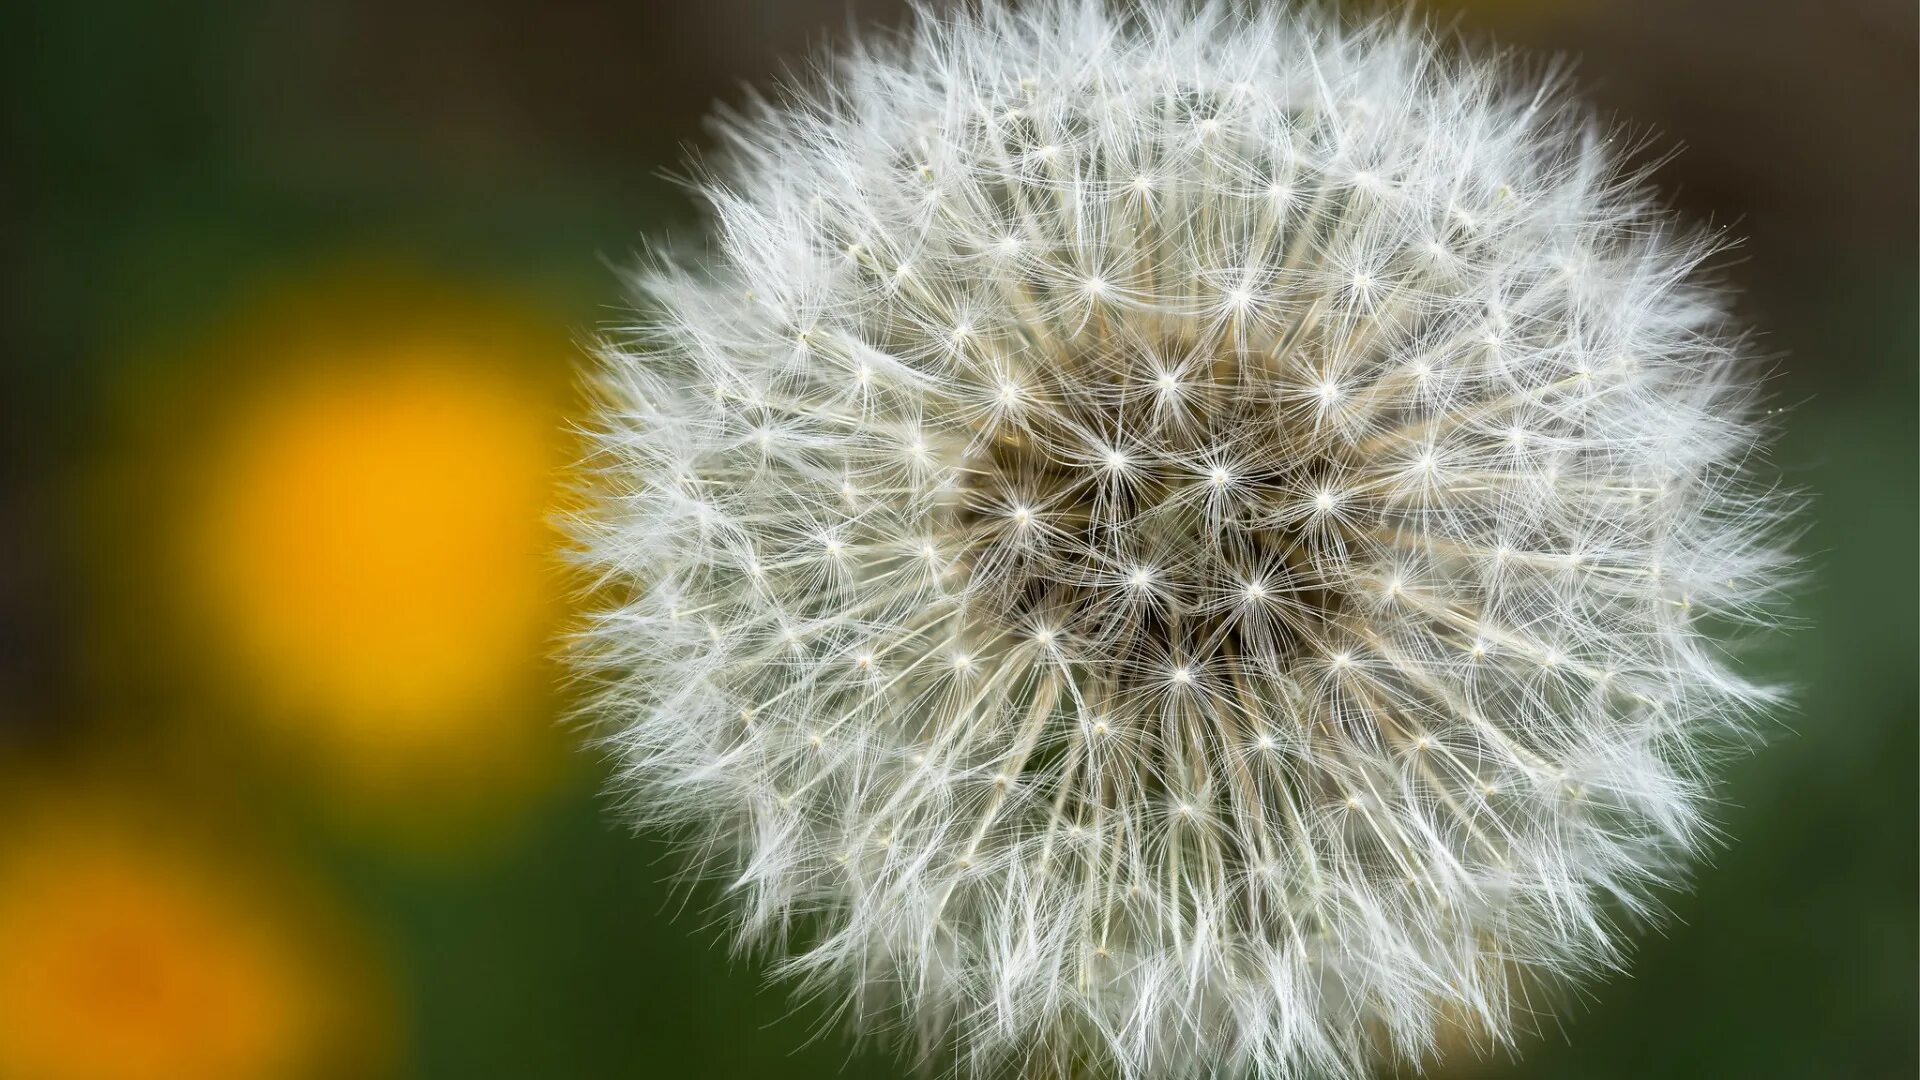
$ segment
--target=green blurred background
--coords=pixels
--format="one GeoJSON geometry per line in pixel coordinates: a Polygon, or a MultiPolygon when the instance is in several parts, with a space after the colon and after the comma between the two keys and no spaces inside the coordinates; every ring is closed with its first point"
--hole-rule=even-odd
{"type": "MultiPolygon", "coordinates": [[[[706,139],[702,115],[856,21],[899,19],[890,0],[139,2],[13,2],[0,13],[8,142],[0,524],[0,1080],[898,1075],[886,1053],[856,1050],[724,946],[706,891],[676,889],[669,845],[613,821],[595,760],[573,749],[563,676],[542,657],[565,612],[543,513],[562,467],[576,340],[619,311],[615,273],[645,236],[698,228],[691,205],[662,174],[706,139]]],[[[1467,36],[1576,58],[1576,78],[1604,111],[1661,133],[1652,153],[1683,148],[1659,176],[1684,211],[1750,237],[1730,275],[1777,368],[1778,468],[1814,495],[1797,632],[1758,644],[1755,665],[1799,688],[1768,749],[1729,766],[1720,819],[1730,840],[1623,975],[1573,998],[1516,1062],[1450,1063],[1445,1075],[1488,1077],[1913,1077],[1916,1070],[1916,25],[1910,0],[1491,0],[1433,9],[1467,36]]]]}

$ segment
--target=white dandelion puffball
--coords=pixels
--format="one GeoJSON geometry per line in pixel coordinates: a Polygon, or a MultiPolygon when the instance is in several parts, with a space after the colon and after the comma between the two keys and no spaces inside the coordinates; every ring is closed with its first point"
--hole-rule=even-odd
{"type": "Polygon", "coordinates": [[[1043,0],[1013,9],[990,0],[841,54],[814,85],[726,120],[721,163],[699,184],[715,218],[710,253],[657,260],[640,282],[644,322],[603,347],[586,505],[571,530],[605,600],[579,638],[578,662],[600,688],[592,710],[637,816],[683,829],[697,871],[721,877],[745,941],[770,944],[807,991],[840,993],[855,1024],[897,1029],[936,1067],[1019,1075],[1349,1077],[1434,1056],[1446,1041],[1507,1046],[1528,1023],[1532,988],[1619,964],[1622,925],[1647,914],[1706,836],[1707,762],[1772,696],[1727,671],[1718,626],[1764,622],[1783,575],[1780,497],[1751,479],[1757,398],[1721,296],[1699,270],[1723,245],[1673,224],[1586,112],[1504,64],[1461,59],[1408,21],[1345,27],[1329,15],[1217,4],[1043,0]]]}

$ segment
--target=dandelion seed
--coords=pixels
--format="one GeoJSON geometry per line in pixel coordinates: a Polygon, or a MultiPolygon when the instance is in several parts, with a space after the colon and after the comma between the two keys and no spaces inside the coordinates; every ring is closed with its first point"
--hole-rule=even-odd
{"type": "Polygon", "coordinates": [[[1773,699],[1720,666],[1703,619],[1766,621],[1787,564],[1773,539],[1789,503],[1752,481],[1754,396],[1721,302],[1695,271],[1722,243],[1669,222],[1583,111],[1493,65],[1455,57],[1403,20],[1349,28],[1319,14],[1183,0],[984,0],[854,54],[823,91],[753,108],[724,128],[731,161],[709,184],[716,250],[698,273],[665,264],[643,279],[650,324],[604,348],[589,507],[573,525],[581,558],[613,595],[580,637],[578,659],[604,690],[605,741],[645,818],[687,829],[704,860],[732,872],[743,937],[790,950],[780,969],[812,992],[846,993],[856,1023],[894,1028],[976,1073],[1356,1078],[1427,1056],[1446,1022],[1510,1045],[1534,982],[1570,979],[1623,960],[1613,912],[1644,911],[1705,834],[1709,749],[1773,699]]]}

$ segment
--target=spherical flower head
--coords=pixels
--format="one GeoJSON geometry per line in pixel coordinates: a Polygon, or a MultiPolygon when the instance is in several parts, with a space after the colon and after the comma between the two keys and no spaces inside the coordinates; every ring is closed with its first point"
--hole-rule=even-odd
{"type": "Polygon", "coordinates": [[[1730,674],[1709,630],[1721,618],[1761,620],[1781,577],[1779,500],[1746,479],[1757,428],[1722,300],[1699,273],[1718,245],[1669,221],[1585,113],[1498,65],[1458,59],[1406,22],[1347,27],[1321,15],[1210,4],[1041,0],[1015,10],[989,2],[845,54],[815,87],[727,120],[725,162],[701,186],[716,219],[710,256],[660,263],[639,282],[648,322],[604,347],[588,507],[573,524],[581,554],[611,596],[579,639],[610,749],[642,817],[687,828],[698,868],[725,876],[745,941],[772,941],[809,990],[844,990],[853,1019],[904,1030],[925,1057],[984,1072],[1359,1077],[1383,1062],[1425,1059],[1456,1028],[1498,1045],[1527,1023],[1531,987],[1618,963],[1622,916],[1644,915],[1702,837],[1707,755],[1771,696],[1730,674]]]}

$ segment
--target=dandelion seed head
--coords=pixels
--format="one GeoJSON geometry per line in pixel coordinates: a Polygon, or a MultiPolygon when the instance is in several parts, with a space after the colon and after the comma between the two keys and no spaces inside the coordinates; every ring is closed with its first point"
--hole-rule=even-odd
{"type": "Polygon", "coordinates": [[[805,989],[843,993],[856,1024],[898,1030],[923,1053],[982,1074],[1101,1070],[1124,1076],[1358,1077],[1430,1056],[1448,1024],[1506,1046],[1529,1021],[1530,988],[1621,963],[1620,911],[1645,915],[1703,838],[1709,755],[1773,699],[1732,672],[1704,628],[1731,619],[1766,625],[1787,564],[1775,539],[1787,503],[1754,479],[1756,399],[1722,300],[1699,272],[1721,243],[1667,219],[1583,109],[1495,64],[1460,58],[1405,20],[1349,27],[1320,14],[1181,0],[990,0],[848,53],[815,89],[751,108],[724,126],[725,162],[707,184],[714,252],[642,275],[645,323],[604,346],[587,503],[571,530],[605,600],[579,637],[577,661],[597,678],[605,744],[643,817],[687,830],[699,869],[724,876],[743,940],[767,944],[805,989]]]}

